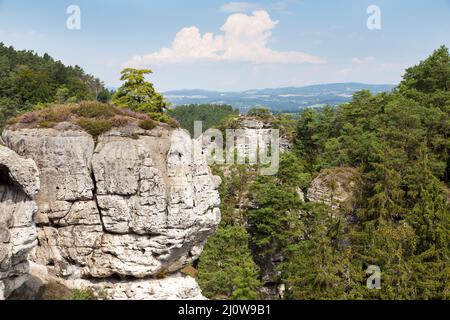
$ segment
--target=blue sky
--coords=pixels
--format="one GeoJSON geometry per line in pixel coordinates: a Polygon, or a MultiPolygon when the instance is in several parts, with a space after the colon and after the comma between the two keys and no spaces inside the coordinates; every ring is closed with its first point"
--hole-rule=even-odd
{"type": "Polygon", "coordinates": [[[120,70],[126,66],[151,68],[155,72],[151,78],[159,90],[182,89],[241,90],[259,88],[293,86],[337,82],[398,83],[405,68],[425,58],[440,45],[450,46],[450,0],[288,0],[235,2],[214,0],[167,0],[163,1],[121,0],[0,0],[0,41],[20,49],[27,49],[49,54],[67,64],[76,64],[105,81],[108,86],[119,86],[120,70]],[[68,5],[78,5],[81,10],[81,30],[69,30],[65,24],[70,15],[66,13],[68,5]],[[381,30],[371,30],[367,28],[368,5],[377,5],[381,11],[381,30]]]}

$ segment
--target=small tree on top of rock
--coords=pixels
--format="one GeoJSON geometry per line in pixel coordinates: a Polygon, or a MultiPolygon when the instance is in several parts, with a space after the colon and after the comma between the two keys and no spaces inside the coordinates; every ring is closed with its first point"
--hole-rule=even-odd
{"type": "Polygon", "coordinates": [[[153,73],[152,70],[148,69],[138,70],[139,69],[126,68],[121,72],[122,76],[121,79],[124,83],[113,96],[112,100],[115,105],[127,108],[137,112],[142,112],[152,114],[161,114],[168,108],[168,104],[164,100],[163,96],[155,91],[153,83],[145,80],[145,75],[153,73]]]}

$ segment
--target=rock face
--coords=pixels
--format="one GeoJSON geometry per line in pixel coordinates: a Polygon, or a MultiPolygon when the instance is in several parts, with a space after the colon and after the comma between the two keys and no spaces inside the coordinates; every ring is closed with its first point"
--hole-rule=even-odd
{"type": "MultiPolygon", "coordinates": [[[[271,121],[263,121],[259,119],[246,116],[240,116],[240,124],[242,129],[245,130],[246,134],[249,138],[250,142],[255,140],[258,141],[258,137],[262,141],[266,143],[270,141],[271,131],[273,129],[273,125],[271,121]]],[[[280,131],[279,144],[280,152],[287,152],[291,150],[292,146],[292,142],[287,139],[286,137],[282,136],[280,131]]]]}
{"type": "Polygon", "coordinates": [[[37,209],[36,203],[33,200],[39,189],[39,176],[38,169],[33,160],[23,158],[19,156],[14,152],[5,147],[0,144],[0,300],[7,298],[13,291],[19,287],[27,280],[28,270],[27,256],[30,250],[34,248],[37,244],[37,235],[35,225],[33,221],[33,216],[37,209]]]}
{"type": "Polygon", "coordinates": [[[7,146],[24,156],[30,157],[35,160],[41,172],[41,189],[36,198],[38,209],[37,217],[39,245],[32,255],[32,260],[47,267],[50,273],[62,278],[81,279],[102,279],[114,276],[122,277],[145,278],[176,271],[198,258],[208,237],[214,233],[220,221],[220,198],[217,190],[221,179],[213,176],[204,159],[196,156],[193,151],[196,142],[183,130],[158,127],[150,132],[137,128],[131,129],[132,133],[117,129],[99,137],[97,144],[89,134],[79,130],[37,129],[26,129],[4,132],[3,138],[7,146]]]}
{"type": "Polygon", "coordinates": [[[105,281],[70,280],[65,283],[72,288],[77,288],[82,290],[88,288],[98,297],[106,296],[108,299],[117,300],[127,300],[131,299],[136,300],[205,300],[200,288],[194,278],[179,273],[175,273],[165,278],[161,279],[142,280],[130,281],[125,280],[121,281],[117,280],[105,281]]]}
{"type": "Polygon", "coordinates": [[[270,146],[271,137],[272,131],[271,132],[272,127],[268,124],[256,119],[251,118],[241,117],[240,122],[241,130],[237,132],[236,147],[239,151],[238,153],[246,156],[254,162],[251,163],[256,163],[258,153],[261,152],[266,155],[270,146]]]}
{"type": "Polygon", "coordinates": [[[325,204],[331,207],[335,210],[342,209],[344,210],[352,207],[352,201],[358,182],[358,174],[356,169],[345,167],[347,168],[340,167],[342,168],[323,169],[320,173],[312,182],[307,194],[307,199],[312,202],[321,203],[325,204]]]}
{"type": "Polygon", "coordinates": [[[103,300],[198,300],[205,300],[195,279],[179,272],[168,275],[163,278],[153,279],[117,279],[113,278],[107,279],[63,279],[49,274],[46,267],[30,261],[30,275],[24,285],[14,292],[9,298],[12,300],[65,300],[71,298],[72,289],[77,289],[87,294],[96,299],[103,300]]]}

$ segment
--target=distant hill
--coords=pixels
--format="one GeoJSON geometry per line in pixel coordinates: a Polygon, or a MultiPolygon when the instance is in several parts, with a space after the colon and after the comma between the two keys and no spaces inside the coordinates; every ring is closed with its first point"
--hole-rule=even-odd
{"type": "Polygon", "coordinates": [[[338,83],[332,84],[315,85],[302,87],[290,87],[271,89],[250,90],[242,92],[222,92],[202,90],[182,90],[168,91],[164,93],[165,98],[175,106],[190,104],[225,104],[230,105],[243,111],[255,106],[265,106],[275,112],[295,112],[310,107],[320,107],[327,104],[332,105],[336,105],[350,101],[354,93],[363,90],[368,90],[373,93],[388,92],[392,91],[396,87],[393,85],[373,85],[358,83],[338,83]]]}

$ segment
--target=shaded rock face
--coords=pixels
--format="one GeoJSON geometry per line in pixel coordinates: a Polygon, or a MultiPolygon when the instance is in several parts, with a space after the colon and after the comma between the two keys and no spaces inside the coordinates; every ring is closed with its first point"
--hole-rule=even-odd
{"type": "Polygon", "coordinates": [[[32,254],[32,260],[46,267],[51,274],[64,278],[79,279],[107,278],[113,276],[140,278],[153,277],[163,273],[176,271],[198,258],[208,237],[214,233],[220,221],[218,185],[221,179],[212,175],[204,159],[195,157],[193,151],[194,142],[185,131],[168,129],[159,127],[151,131],[139,131],[139,135],[125,135],[118,130],[102,135],[96,144],[91,136],[84,132],[75,130],[39,129],[24,129],[17,131],[5,131],[3,138],[8,147],[23,155],[34,159],[41,172],[41,190],[37,196],[38,211],[37,216],[39,245],[32,254]]]}
{"type": "Polygon", "coordinates": [[[352,201],[358,185],[358,174],[357,169],[345,167],[347,168],[340,167],[342,168],[323,169],[320,173],[312,182],[307,194],[307,199],[312,202],[325,204],[336,210],[342,209],[343,210],[352,208],[352,201]]]}
{"type": "Polygon", "coordinates": [[[0,145],[0,300],[7,298],[13,291],[19,287],[27,280],[28,272],[27,254],[37,245],[37,235],[33,217],[37,209],[36,203],[33,200],[39,188],[39,173],[34,161],[20,157],[14,152],[5,147],[0,145]]]}

